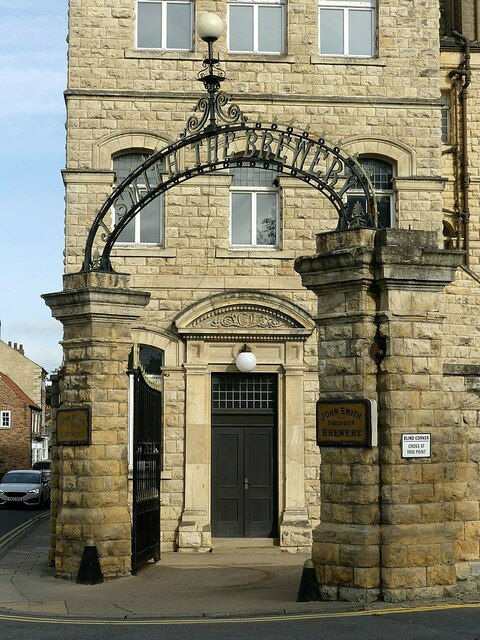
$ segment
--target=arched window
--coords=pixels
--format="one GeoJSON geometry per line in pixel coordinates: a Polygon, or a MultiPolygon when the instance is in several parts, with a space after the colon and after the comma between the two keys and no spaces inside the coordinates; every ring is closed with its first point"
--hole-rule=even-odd
{"type": "Polygon", "coordinates": [[[231,220],[230,229],[231,245],[239,247],[268,248],[278,247],[279,241],[279,193],[277,172],[253,167],[239,167],[232,170],[233,175],[230,192],[230,202],[231,220]]]}
{"type": "MultiPolygon", "coordinates": [[[[123,243],[144,243],[161,245],[163,241],[163,196],[160,195],[145,207],[141,211],[126,227],[119,236],[118,242],[123,243]]],[[[112,167],[115,172],[115,185],[119,184],[136,168],[146,160],[149,154],[137,152],[129,152],[114,156],[112,163],[112,167]]],[[[147,172],[146,180],[148,180],[150,188],[156,184],[157,179],[154,172],[147,172]]],[[[147,192],[147,184],[142,184],[140,181],[138,185],[140,192],[140,196],[147,192]]],[[[125,211],[118,209],[115,213],[115,225],[119,218],[125,211]]],[[[122,204],[122,209],[126,208],[122,204]]]]}
{"type": "Polygon", "coordinates": [[[455,232],[453,228],[449,223],[444,221],[443,224],[443,245],[444,249],[448,250],[452,250],[456,248],[456,239],[455,232]]]}
{"type": "Polygon", "coordinates": [[[143,369],[144,373],[152,377],[160,377],[162,374],[162,368],[164,364],[164,351],[160,349],[148,345],[140,344],[133,347],[129,357],[128,367],[131,370],[139,366],[143,369]]]}
{"type": "MultiPolygon", "coordinates": [[[[394,170],[393,165],[386,161],[375,158],[368,158],[364,157],[357,160],[369,177],[375,192],[377,200],[378,214],[378,226],[384,228],[393,227],[395,223],[395,203],[393,185],[394,170]]],[[[350,214],[354,212],[354,208],[361,206],[364,212],[367,206],[366,199],[364,195],[352,190],[347,194],[347,206],[350,214]]]]}

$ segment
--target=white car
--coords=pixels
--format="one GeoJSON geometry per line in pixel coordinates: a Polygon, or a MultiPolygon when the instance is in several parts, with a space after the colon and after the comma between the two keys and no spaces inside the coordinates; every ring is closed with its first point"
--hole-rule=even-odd
{"type": "Polygon", "coordinates": [[[3,478],[0,484],[0,506],[16,503],[22,503],[26,505],[44,506],[50,503],[50,486],[49,481],[45,473],[37,470],[14,470],[6,473],[3,478]]]}

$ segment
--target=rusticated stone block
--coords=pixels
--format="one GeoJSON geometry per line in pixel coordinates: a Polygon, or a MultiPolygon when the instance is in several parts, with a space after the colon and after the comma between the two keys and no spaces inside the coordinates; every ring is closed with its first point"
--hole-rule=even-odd
{"type": "Polygon", "coordinates": [[[319,564],[340,564],[340,544],[330,543],[314,542],[312,550],[312,557],[313,561],[319,564]]]}
{"type": "Polygon", "coordinates": [[[473,521],[478,521],[480,513],[479,508],[479,503],[478,499],[474,501],[455,502],[455,519],[462,521],[470,520],[473,521]]]}
{"type": "Polygon", "coordinates": [[[426,568],[420,567],[405,567],[403,568],[384,568],[382,572],[382,577],[383,583],[386,589],[410,588],[415,587],[422,587],[427,586],[426,579],[426,568]]]}
{"type": "Polygon", "coordinates": [[[385,567],[406,567],[410,565],[408,557],[408,547],[404,545],[392,545],[384,544],[381,548],[382,565],[385,567]]]}
{"type": "Polygon", "coordinates": [[[406,591],[406,601],[425,600],[433,600],[441,598],[445,596],[445,586],[427,586],[429,587],[424,587],[408,589],[406,591]]]}
{"type": "Polygon", "coordinates": [[[427,567],[427,586],[451,585],[456,583],[456,570],[454,565],[441,565],[437,566],[427,567]]]}
{"type": "Polygon", "coordinates": [[[373,524],[378,524],[380,520],[380,507],[377,503],[377,505],[353,505],[353,522],[356,524],[364,524],[368,525],[373,524]]]}
{"type": "Polygon", "coordinates": [[[353,567],[345,567],[333,565],[325,565],[325,584],[330,585],[336,585],[340,586],[342,585],[353,586],[353,567]]]}
{"type": "Polygon", "coordinates": [[[339,564],[348,566],[359,567],[378,567],[380,563],[380,549],[379,545],[341,545],[339,551],[339,564]]]}
{"type": "Polygon", "coordinates": [[[374,545],[379,543],[380,539],[380,527],[377,525],[357,525],[339,524],[321,523],[314,531],[314,541],[325,542],[329,542],[341,544],[350,544],[353,539],[358,545],[374,545]]]}
{"type": "Polygon", "coordinates": [[[382,544],[395,544],[416,545],[420,539],[423,544],[453,542],[455,538],[456,527],[447,523],[424,524],[420,523],[418,524],[383,525],[381,530],[382,544]]]}
{"type": "Polygon", "coordinates": [[[479,540],[457,540],[455,543],[455,558],[458,560],[475,560],[479,558],[479,540]]]}
{"type": "Polygon", "coordinates": [[[378,589],[380,585],[381,575],[381,571],[379,567],[364,568],[354,567],[354,585],[361,588],[366,589],[378,589]]]}

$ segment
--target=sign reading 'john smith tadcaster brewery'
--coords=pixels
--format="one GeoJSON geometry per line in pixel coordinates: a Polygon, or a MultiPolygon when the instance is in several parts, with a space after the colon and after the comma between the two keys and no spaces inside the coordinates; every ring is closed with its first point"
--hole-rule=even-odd
{"type": "Polygon", "coordinates": [[[357,400],[318,400],[317,405],[317,446],[371,447],[377,446],[377,417],[376,402],[368,399],[361,399],[357,400]]]}

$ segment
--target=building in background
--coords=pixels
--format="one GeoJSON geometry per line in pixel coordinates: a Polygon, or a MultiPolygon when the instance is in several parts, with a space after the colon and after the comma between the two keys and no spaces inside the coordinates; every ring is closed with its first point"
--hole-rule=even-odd
{"type": "Polygon", "coordinates": [[[37,450],[35,446],[41,437],[40,427],[42,418],[42,409],[31,400],[9,377],[0,372],[0,476],[13,469],[29,469],[32,465],[32,458],[37,450]]]}
{"type": "Polygon", "coordinates": [[[0,372],[3,382],[3,392],[0,410],[2,410],[2,430],[0,436],[2,440],[2,446],[8,444],[8,455],[0,454],[0,458],[4,460],[1,467],[4,472],[12,468],[11,464],[17,459],[22,462],[21,468],[30,468],[35,461],[48,459],[50,437],[45,421],[46,399],[46,382],[47,374],[46,370],[25,356],[23,345],[15,343],[0,341],[0,372]],[[28,455],[26,451],[28,441],[28,455]]]}

